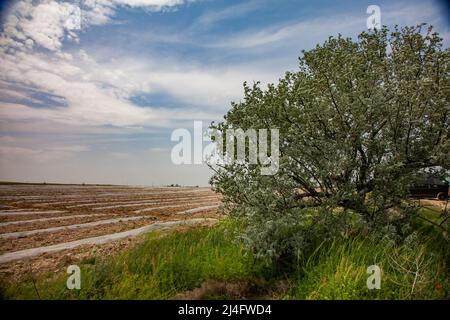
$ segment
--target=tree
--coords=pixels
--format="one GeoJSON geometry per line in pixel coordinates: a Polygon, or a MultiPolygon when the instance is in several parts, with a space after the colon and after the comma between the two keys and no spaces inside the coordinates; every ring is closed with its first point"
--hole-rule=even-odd
{"type": "Polygon", "coordinates": [[[372,32],[362,32],[356,41],[341,36],[333,37],[309,51],[303,51],[297,73],[287,72],[278,84],[270,84],[264,90],[258,82],[250,86],[244,82],[244,99],[240,102],[234,103],[222,122],[211,125],[212,129],[224,135],[227,128],[257,129],[266,128],[278,128],[280,133],[280,156],[278,173],[272,176],[260,175],[261,164],[234,163],[213,166],[215,173],[211,180],[213,187],[222,194],[225,205],[230,214],[248,221],[242,237],[254,250],[257,255],[279,258],[285,255],[298,255],[319,235],[325,237],[350,228],[355,219],[364,222],[369,230],[393,224],[393,209],[399,208],[416,174],[425,170],[444,172],[450,168],[449,95],[450,49],[442,49],[442,38],[429,27],[423,24],[415,27],[406,27],[389,32],[386,27],[372,32]]]}

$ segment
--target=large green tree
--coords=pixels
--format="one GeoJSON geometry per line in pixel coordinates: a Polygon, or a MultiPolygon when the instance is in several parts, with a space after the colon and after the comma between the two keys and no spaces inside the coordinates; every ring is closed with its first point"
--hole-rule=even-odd
{"type": "Polygon", "coordinates": [[[393,208],[398,208],[416,174],[425,170],[446,170],[450,169],[449,94],[450,50],[442,48],[442,38],[425,24],[415,27],[407,27],[390,32],[385,28],[371,32],[362,32],[356,41],[344,37],[330,38],[310,51],[302,52],[298,71],[286,73],[277,84],[270,84],[264,90],[258,82],[252,85],[244,84],[244,99],[234,104],[223,122],[211,125],[213,129],[224,134],[227,128],[258,129],[278,128],[280,133],[280,149],[279,170],[274,176],[260,175],[261,164],[235,163],[214,166],[215,173],[211,180],[215,189],[223,194],[225,205],[231,214],[246,219],[247,225],[243,237],[260,256],[278,257],[288,254],[299,254],[316,237],[323,237],[337,231],[348,230],[356,214],[369,230],[374,230],[376,226],[392,224],[393,208]]]}

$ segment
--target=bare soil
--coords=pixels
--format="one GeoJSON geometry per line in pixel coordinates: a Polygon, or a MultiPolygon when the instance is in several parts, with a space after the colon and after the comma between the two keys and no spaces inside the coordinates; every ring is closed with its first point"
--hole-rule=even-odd
{"type": "MultiPolygon", "coordinates": [[[[54,227],[67,226],[103,220],[139,216],[149,216],[138,220],[118,222],[74,229],[61,230],[29,235],[14,239],[0,239],[0,254],[62,243],[135,229],[159,221],[180,220],[194,218],[221,218],[217,208],[207,208],[220,202],[220,197],[208,188],[199,188],[189,187],[183,188],[161,187],[157,188],[112,186],[44,185],[6,185],[0,185],[0,212],[11,212],[11,210],[34,210],[39,211],[60,210],[65,211],[60,213],[12,214],[0,215],[0,223],[23,221],[19,224],[0,225],[0,234],[45,229],[54,227]],[[88,216],[63,219],[52,219],[72,216],[70,215],[88,215],[88,216]],[[204,206],[206,210],[182,212],[204,206]],[[28,221],[28,220],[52,218],[44,221],[28,221]],[[162,208],[145,211],[146,208],[162,208]],[[172,205],[178,207],[166,207],[172,205]]],[[[0,264],[0,281],[13,281],[29,274],[36,275],[40,273],[57,271],[66,266],[83,260],[96,259],[118,253],[140,241],[141,236],[99,245],[85,245],[72,249],[7,263],[0,264]]]]}

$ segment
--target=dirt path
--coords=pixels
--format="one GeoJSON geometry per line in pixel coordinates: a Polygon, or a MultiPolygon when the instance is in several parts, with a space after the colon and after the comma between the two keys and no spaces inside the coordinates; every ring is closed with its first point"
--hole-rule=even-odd
{"type": "Polygon", "coordinates": [[[208,196],[210,197],[206,197],[195,199],[191,198],[193,197],[185,198],[179,198],[171,199],[167,200],[161,199],[150,201],[138,201],[130,203],[125,203],[112,205],[108,206],[96,207],[92,208],[92,210],[103,210],[108,209],[125,208],[142,206],[149,205],[158,204],[156,205],[163,204],[172,203],[175,201],[179,202],[178,201],[186,203],[191,203],[200,201],[204,201],[212,199],[216,199],[218,197],[212,196],[208,196]]]}
{"type": "Polygon", "coordinates": [[[62,220],[78,218],[93,217],[107,216],[109,214],[86,214],[82,215],[70,215],[59,217],[40,218],[36,219],[24,220],[12,221],[0,223],[0,227],[11,225],[22,224],[26,224],[40,222],[44,222],[56,220],[62,220]]]}
{"type": "Polygon", "coordinates": [[[26,215],[45,214],[52,214],[65,213],[66,211],[57,210],[53,210],[37,211],[29,210],[31,211],[16,211],[4,212],[0,212],[0,216],[15,216],[26,215]]]}
{"type": "Polygon", "coordinates": [[[50,228],[40,229],[25,231],[6,233],[0,234],[0,239],[11,239],[34,235],[37,234],[54,232],[62,230],[67,230],[93,227],[101,225],[108,224],[123,222],[137,220],[147,218],[147,216],[138,216],[132,217],[111,219],[101,220],[92,222],[55,227],[50,228]]]}
{"type": "MultiPolygon", "coordinates": [[[[147,212],[151,211],[164,209],[175,208],[186,206],[192,204],[193,204],[192,202],[187,203],[189,204],[168,205],[159,207],[154,207],[146,208],[138,210],[132,211],[135,213],[140,213],[147,212]]],[[[196,202],[193,202],[197,205],[201,205],[208,204],[210,203],[204,201],[200,203],[196,202]]]]}
{"type": "Polygon", "coordinates": [[[421,206],[428,207],[437,207],[435,208],[445,209],[446,204],[447,205],[447,209],[450,210],[450,202],[431,199],[422,199],[418,200],[414,200],[415,203],[421,206]]]}

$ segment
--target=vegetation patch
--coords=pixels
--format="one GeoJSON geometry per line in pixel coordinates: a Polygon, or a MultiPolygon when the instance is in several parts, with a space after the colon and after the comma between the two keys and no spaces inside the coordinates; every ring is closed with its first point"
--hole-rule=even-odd
{"type": "Polygon", "coordinates": [[[67,274],[63,273],[55,278],[44,275],[37,279],[27,278],[19,284],[2,286],[3,298],[11,299],[251,299],[440,299],[448,297],[450,285],[448,277],[448,243],[435,228],[427,228],[422,221],[416,222],[423,225],[422,231],[399,242],[387,234],[380,240],[364,234],[337,237],[322,242],[309,254],[296,261],[295,265],[285,270],[275,263],[255,258],[241,242],[236,241],[236,235],[243,227],[241,222],[228,218],[211,228],[196,228],[150,235],[142,242],[118,256],[101,259],[86,259],[81,265],[81,290],[68,290],[66,286],[67,274]],[[381,288],[369,290],[366,284],[368,276],[367,267],[376,264],[382,269],[381,288]]]}

